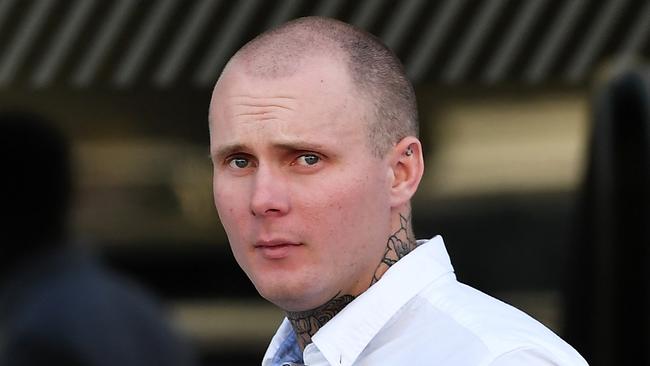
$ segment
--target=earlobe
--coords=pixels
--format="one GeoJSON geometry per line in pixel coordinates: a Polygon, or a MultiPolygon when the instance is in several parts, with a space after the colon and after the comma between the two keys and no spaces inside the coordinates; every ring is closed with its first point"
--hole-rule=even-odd
{"type": "Polygon", "coordinates": [[[423,175],[424,166],[422,150],[420,141],[415,137],[409,136],[404,138],[395,145],[391,152],[391,165],[393,173],[393,179],[391,189],[391,206],[395,208],[399,207],[408,202],[416,191],[423,175]]]}

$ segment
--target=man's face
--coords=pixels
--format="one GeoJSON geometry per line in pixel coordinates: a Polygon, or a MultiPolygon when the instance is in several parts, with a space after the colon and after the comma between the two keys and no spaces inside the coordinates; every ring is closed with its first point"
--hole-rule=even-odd
{"type": "Polygon", "coordinates": [[[213,187],[215,204],[236,259],[263,297],[286,310],[295,311],[314,308],[326,302],[339,293],[356,295],[366,289],[381,258],[390,232],[390,212],[389,196],[391,171],[387,161],[376,157],[369,150],[367,129],[368,109],[351,84],[345,67],[336,61],[320,58],[311,58],[294,75],[278,78],[265,78],[249,76],[241,65],[234,65],[222,76],[215,89],[210,107],[211,151],[214,167],[213,187]]]}

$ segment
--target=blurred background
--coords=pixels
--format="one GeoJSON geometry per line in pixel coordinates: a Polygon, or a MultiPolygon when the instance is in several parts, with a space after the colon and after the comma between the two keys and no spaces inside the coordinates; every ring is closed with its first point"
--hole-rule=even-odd
{"type": "Polygon", "coordinates": [[[648,186],[650,80],[647,69],[650,46],[650,1],[620,0],[435,0],[277,0],[113,0],[0,0],[0,108],[23,108],[51,117],[72,142],[75,156],[77,193],[71,222],[75,240],[92,247],[112,267],[151,289],[163,300],[174,323],[194,342],[205,365],[257,365],[283,314],[260,298],[234,260],[214,209],[211,194],[211,165],[208,155],[207,110],[212,87],[223,65],[235,50],[257,34],[288,19],[306,15],[332,16],[369,30],[397,52],[417,90],[426,163],[425,177],[414,202],[415,231],[419,238],[443,235],[460,280],[525,310],[571,342],[592,365],[650,364],[648,186]]]}

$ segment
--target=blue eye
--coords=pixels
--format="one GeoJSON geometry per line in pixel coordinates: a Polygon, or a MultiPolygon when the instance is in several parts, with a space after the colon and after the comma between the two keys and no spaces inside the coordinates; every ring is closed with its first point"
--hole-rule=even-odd
{"type": "Polygon", "coordinates": [[[228,165],[232,168],[238,169],[242,169],[247,168],[250,164],[249,160],[244,158],[238,157],[234,158],[232,158],[228,163],[228,165]]]}
{"type": "Polygon", "coordinates": [[[316,164],[320,161],[320,157],[314,154],[305,154],[298,157],[297,162],[298,165],[307,166],[311,166],[316,164]]]}

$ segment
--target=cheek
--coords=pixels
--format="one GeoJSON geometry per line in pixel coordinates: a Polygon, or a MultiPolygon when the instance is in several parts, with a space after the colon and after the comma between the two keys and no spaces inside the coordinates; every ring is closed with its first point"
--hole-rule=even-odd
{"type": "Polygon", "coordinates": [[[338,182],[338,184],[332,185],[332,198],[329,204],[334,208],[338,208],[345,214],[355,215],[368,216],[372,216],[373,210],[383,206],[387,206],[387,197],[383,182],[379,178],[375,172],[361,176],[352,176],[338,182]]]}
{"type": "Polygon", "coordinates": [[[249,224],[243,214],[248,212],[244,208],[244,202],[241,190],[236,184],[231,183],[221,182],[220,186],[214,186],[213,191],[215,204],[220,222],[226,233],[230,247],[236,260],[247,273],[247,269],[250,265],[247,260],[246,251],[246,244],[247,240],[244,233],[250,232],[249,224]]]}
{"type": "Polygon", "coordinates": [[[337,246],[343,254],[348,251],[350,241],[367,241],[369,232],[377,231],[377,225],[381,225],[382,221],[389,218],[389,209],[381,181],[372,176],[357,176],[350,174],[329,179],[322,179],[311,195],[303,195],[302,199],[304,212],[309,218],[308,225],[322,237],[328,238],[331,246],[337,246]],[[386,216],[382,214],[382,210],[386,212],[386,216]]]}
{"type": "Polygon", "coordinates": [[[245,222],[241,219],[243,213],[247,212],[244,205],[246,204],[241,190],[242,186],[232,183],[221,181],[218,185],[215,181],[213,184],[214,203],[220,220],[230,239],[236,231],[235,226],[245,222]]]}
{"type": "Polygon", "coordinates": [[[320,222],[344,221],[355,211],[357,204],[361,198],[359,186],[362,186],[362,182],[349,179],[332,178],[328,177],[317,181],[307,189],[302,189],[303,187],[293,191],[295,199],[295,204],[300,204],[307,213],[314,217],[310,220],[319,226],[325,226],[318,223],[320,222]]]}

